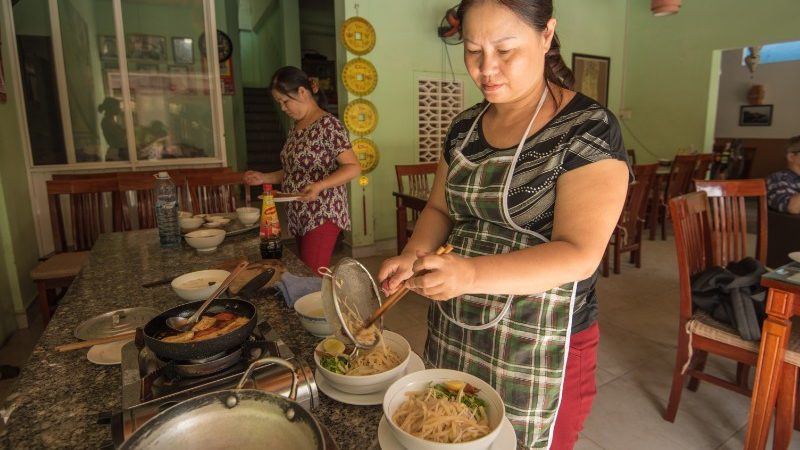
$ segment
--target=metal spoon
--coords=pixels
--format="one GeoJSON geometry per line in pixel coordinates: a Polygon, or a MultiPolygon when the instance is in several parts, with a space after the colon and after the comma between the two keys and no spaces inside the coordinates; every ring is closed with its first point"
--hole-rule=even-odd
{"type": "Polygon", "coordinates": [[[228,287],[235,278],[249,265],[248,261],[242,260],[230,274],[197,310],[193,315],[188,318],[178,316],[166,318],[166,325],[177,331],[185,331],[196,323],[209,304],[228,287]]]}

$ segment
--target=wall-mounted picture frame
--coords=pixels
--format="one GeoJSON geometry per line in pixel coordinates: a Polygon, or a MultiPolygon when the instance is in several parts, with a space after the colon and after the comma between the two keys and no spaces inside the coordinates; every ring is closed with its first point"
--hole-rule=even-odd
{"type": "Polygon", "coordinates": [[[771,126],[773,110],[773,104],[769,104],[767,105],[743,105],[740,107],[739,122],[739,126],[771,126]]]}
{"type": "Polygon", "coordinates": [[[149,61],[166,61],[167,50],[166,43],[166,38],[163,36],[139,34],[131,34],[126,36],[126,47],[127,57],[131,59],[149,61]]]}
{"type": "Polygon", "coordinates": [[[194,64],[193,39],[186,37],[172,37],[172,43],[173,61],[177,64],[194,64]]]}
{"type": "Polygon", "coordinates": [[[101,59],[117,59],[118,55],[116,41],[116,36],[112,35],[98,35],[98,52],[101,59]]]}
{"type": "Polygon", "coordinates": [[[573,53],[572,58],[572,68],[575,78],[574,90],[578,91],[595,100],[603,106],[608,106],[609,73],[610,73],[610,57],[577,53],[573,53]]]}

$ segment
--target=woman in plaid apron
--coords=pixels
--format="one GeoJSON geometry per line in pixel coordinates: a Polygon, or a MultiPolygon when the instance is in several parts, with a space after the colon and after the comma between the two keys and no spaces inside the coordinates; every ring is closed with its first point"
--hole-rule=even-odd
{"type": "Polygon", "coordinates": [[[584,388],[569,383],[571,339],[585,341],[581,336],[593,331],[594,338],[589,357],[594,358],[597,343],[595,281],[597,268],[625,199],[628,177],[627,156],[613,115],[588,97],[567,90],[572,78],[559,56],[551,0],[464,0],[459,8],[465,42],[465,61],[471,76],[484,94],[486,101],[460,114],[451,125],[430,198],[415,227],[415,232],[400,256],[386,260],[378,275],[388,294],[404,284],[437,302],[429,311],[425,360],[434,366],[465,371],[484,379],[500,393],[522,448],[572,448],[594,394],[594,365],[587,374],[589,393],[570,391],[584,388]],[[450,255],[434,256],[432,251],[446,241],[455,247],[450,255]],[[431,273],[410,279],[420,269],[431,273]],[[558,410],[562,402],[569,410],[558,410]]]}

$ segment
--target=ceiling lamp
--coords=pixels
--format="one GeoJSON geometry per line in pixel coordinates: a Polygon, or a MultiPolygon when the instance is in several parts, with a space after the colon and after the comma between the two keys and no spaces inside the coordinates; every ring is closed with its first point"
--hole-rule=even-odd
{"type": "Polygon", "coordinates": [[[681,0],[651,0],[651,11],[653,15],[657,17],[670,15],[678,13],[681,6],[681,0]]]}

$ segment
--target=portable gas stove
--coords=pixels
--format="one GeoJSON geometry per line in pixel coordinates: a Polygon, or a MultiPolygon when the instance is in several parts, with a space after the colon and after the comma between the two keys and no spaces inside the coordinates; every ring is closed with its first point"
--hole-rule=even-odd
{"type": "MultiPolygon", "coordinates": [[[[212,357],[194,361],[163,361],[141,344],[137,346],[135,342],[130,342],[122,348],[122,411],[112,414],[110,419],[113,443],[118,446],[148,420],[160,412],[180,402],[208,392],[235,388],[245,370],[253,361],[266,356],[277,356],[294,363],[298,369],[299,382],[296,401],[309,411],[319,402],[318,392],[311,368],[304,361],[299,360],[265,320],[258,325],[244,345],[212,357]]],[[[292,379],[290,371],[282,366],[271,364],[254,369],[249,387],[288,397],[292,379]]]]}

